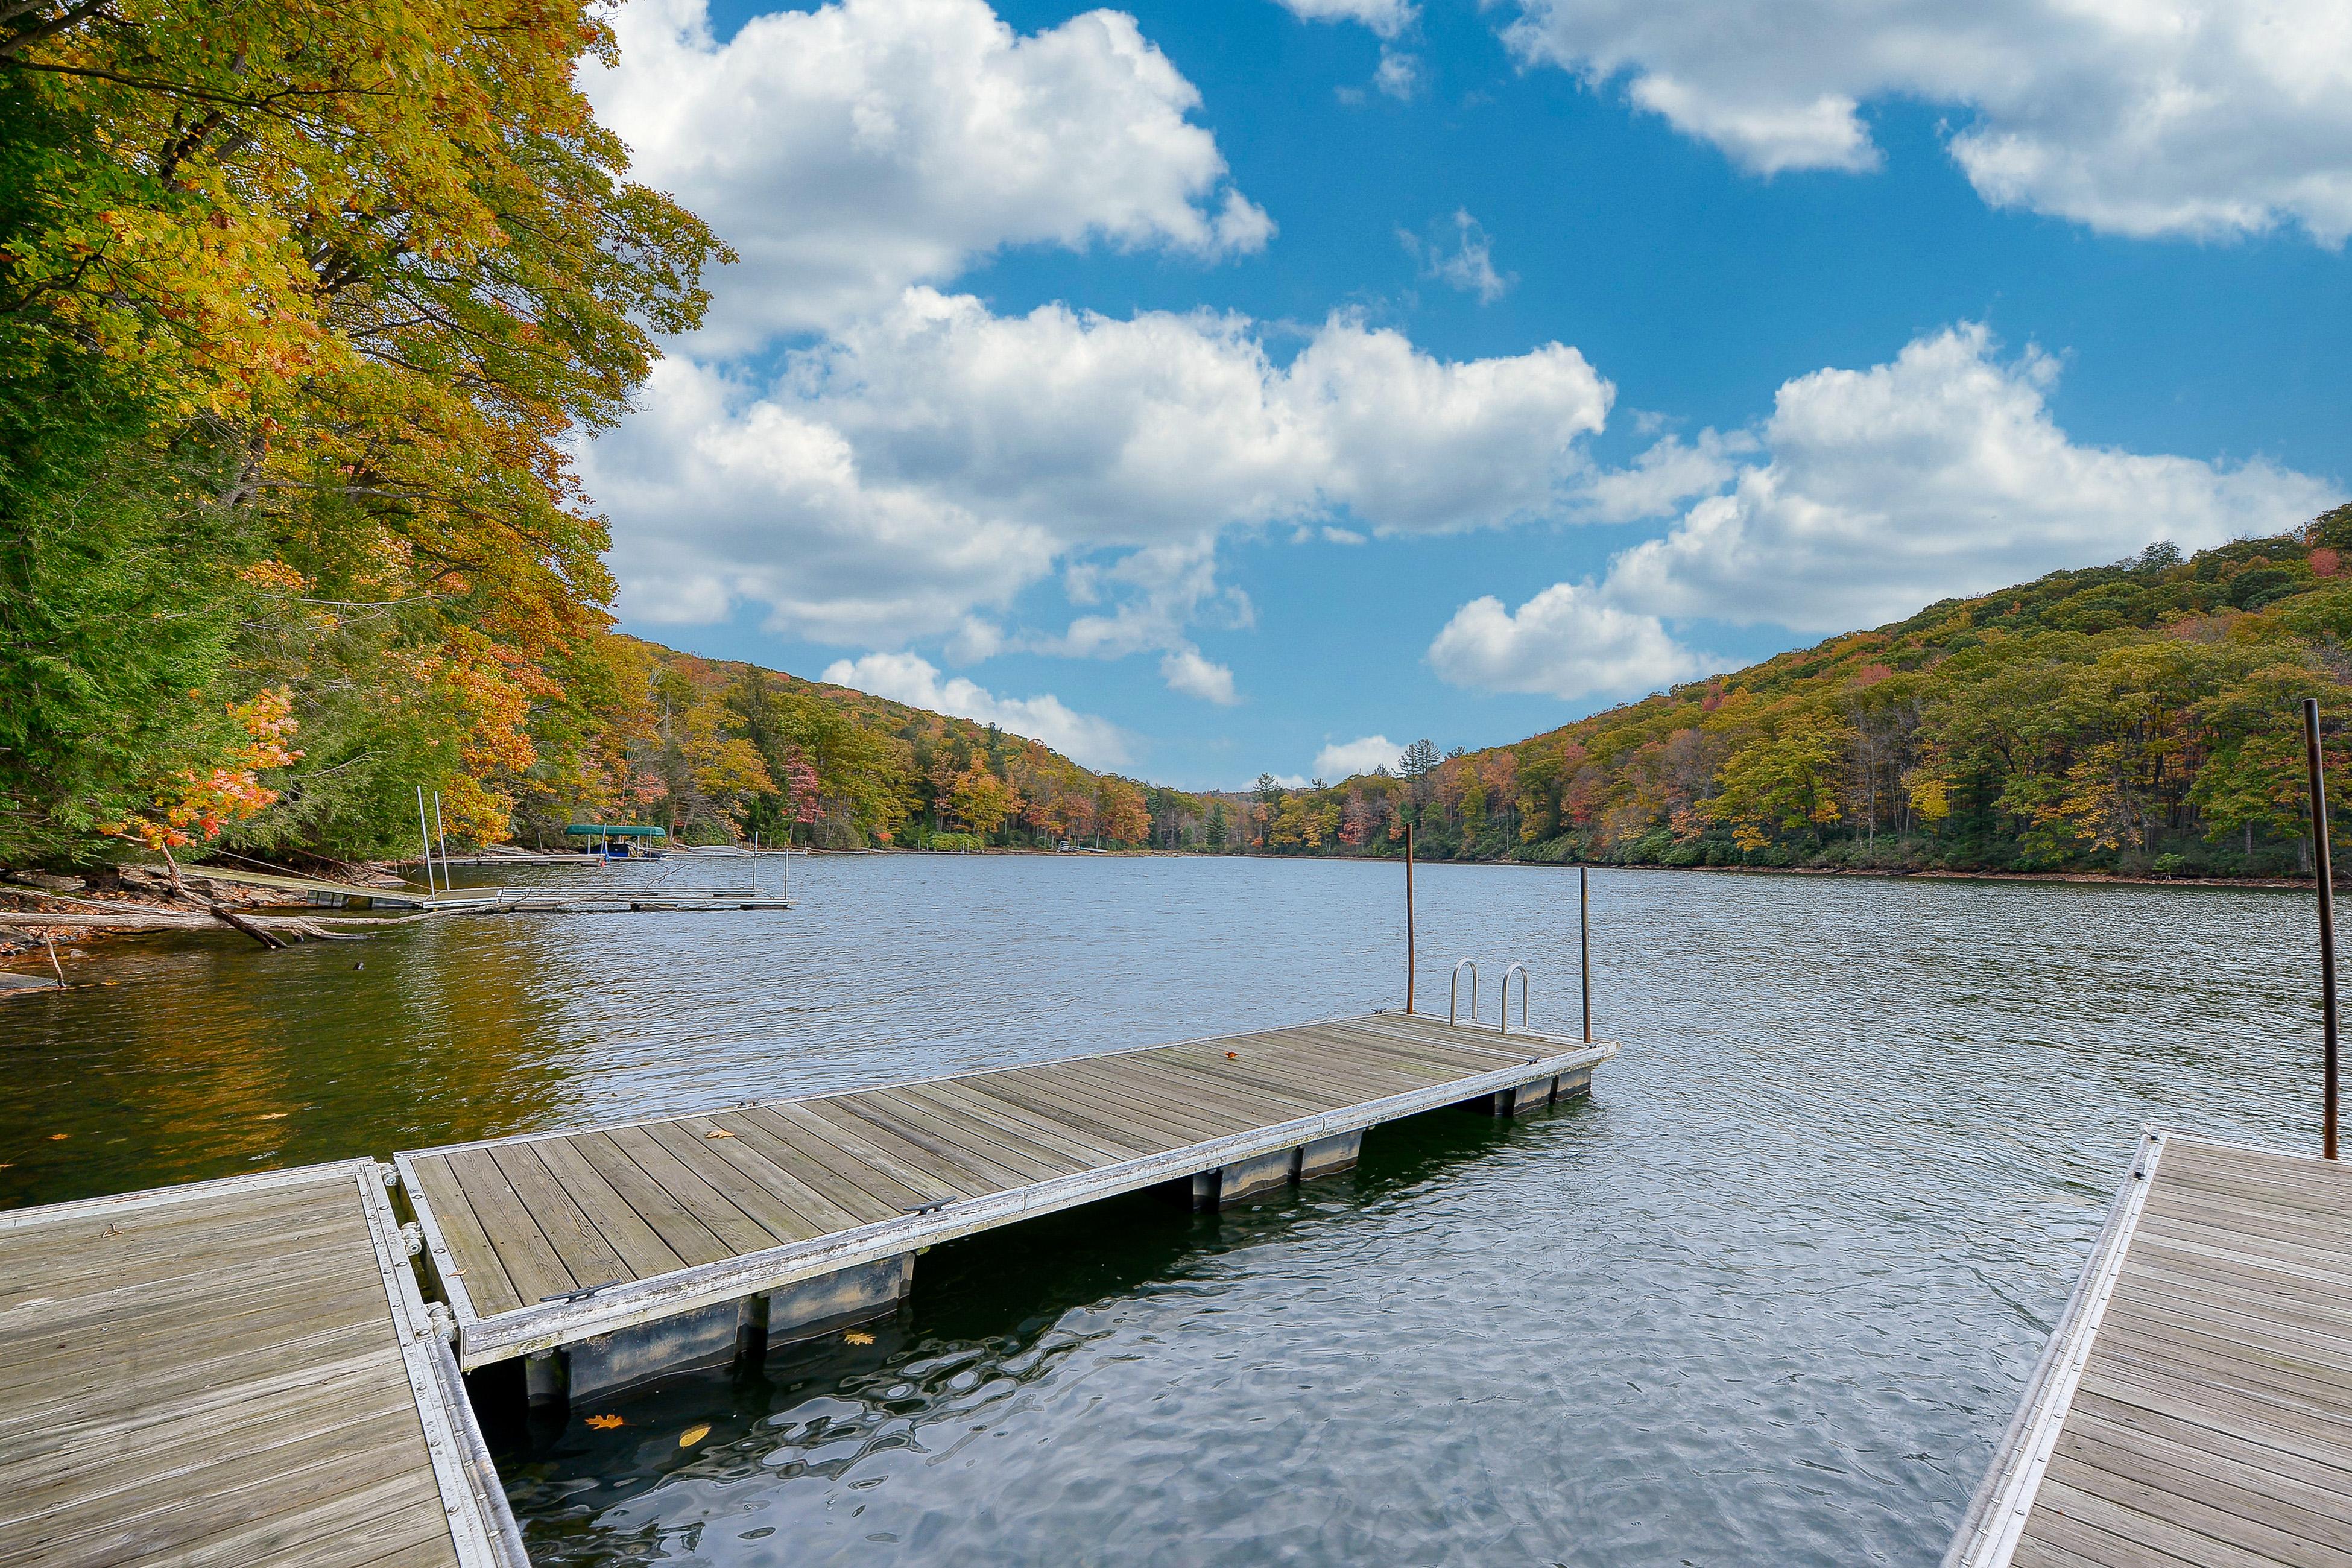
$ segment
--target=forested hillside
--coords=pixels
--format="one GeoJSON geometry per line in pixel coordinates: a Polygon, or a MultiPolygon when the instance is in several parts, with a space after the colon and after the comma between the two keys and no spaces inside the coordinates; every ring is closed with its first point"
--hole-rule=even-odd
{"type": "Polygon", "coordinates": [[[614,48],[601,7],[517,0],[423,8],[377,0],[331,6],[118,4],[0,6],[0,862],[68,864],[166,848],[236,847],[362,857],[412,845],[419,788],[438,795],[454,839],[546,838],[583,816],[662,823],[692,839],[790,834],[828,844],[1145,839],[1151,828],[1139,785],[1090,773],[1041,745],[845,690],[675,654],[610,632],[606,527],[579,492],[569,457],[578,437],[616,420],[649,369],[656,335],[691,329],[707,305],[703,272],[730,258],[697,217],[626,177],[626,154],[573,85],[574,64],[614,48]]]}
{"type": "MultiPolygon", "coordinates": [[[[1423,742],[1389,770],[1327,787],[1288,791],[1262,779],[1246,837],[1278,853],[1394,853],[1405,820],[1418,821],[1421,852],[1434,857],[1664,864],[2103,870],[2177,875],[2288,875],[2308,868],[2299,700],[2316,695],[2334,727],[2352,713],[2352,506],[2327,513],[2296,534],[2237,542],[2186,560],[2168,544],[2111,566],[2057,573],[2011,590],[1937,604],[1897,624],[1852,634],[1594,716],[1510,746],[1440,756],[1423,742]]],[[[2330,799],[2343,810],[2352,777],[2340,744],[2330,757],[2330,799]]]]}
{"type": "MultiPolygon", "coordinates": [[[[709,660],[625,637],[614,637],[614,658],[633,666],[631,689],[645,693],[644,704],[607,738],[618,769],[614,789],[593,805],[667,826],[688,841],[717,841],[760,833],[767,842],[791,837],[824,847],[1038,846],[1062,842],[1138,845],[1152,833],[1144,785],[1085,769],[1042,743],[984,725],[742,663],[709,660]]],[[[520,827],[526,836],[543,834],[550,825],[527,810],[520,827]]]]}

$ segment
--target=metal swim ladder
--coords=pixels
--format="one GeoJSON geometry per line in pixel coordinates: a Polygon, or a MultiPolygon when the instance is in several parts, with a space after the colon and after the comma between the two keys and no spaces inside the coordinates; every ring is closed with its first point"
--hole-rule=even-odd
{"type": "Polygon", "coordinates": [[[1469,969],[1471,977],[1471,1016],[1474,1026],[1477,1021],[1477,996],[1478,980],[1476,965],[1473,960],[1465,958],[1458,960],[1454,969],[1449,990],[1449,1026],[1458,1025],[1458,998],[1461,972],[1465,967],[1469,969]]]}
{"type": "MultiPolygon", "coordinates": [[[[1523,1033],[1528,1030],[1528,1006],[1532,982],[1525,963],[1514,963],[1507,967],[1503,977],[1498,1032],[1508,1035],[1508,1005],[1511,977],[1515,973],[1520,979],[1521,1026],[1523,1033]]],[[[1465,957],[1455,963],[1449,988],[1449,1025],[1459,1026],[1459,987],[1462,970],[1469,969],[1471,981],[1471,1023],[1475,1026],[1480,1021],[1478,1015],[1478,972],[1475,961],[1465,957]]]]}

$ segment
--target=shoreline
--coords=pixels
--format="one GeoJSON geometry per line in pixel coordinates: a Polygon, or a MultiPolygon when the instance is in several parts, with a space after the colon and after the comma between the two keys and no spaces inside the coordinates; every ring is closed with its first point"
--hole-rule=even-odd
{"type": "MultiPolygon", "coordinates": [[[[1554,870],[1582,868],[1612,871],[1678,872],[1759,876],[1799,876],[1865,879],[2044,882],[2158,887],[2208,887],[2272,889],[2309,889],[2316,886],[2314,877],[2189,877],[2091,871],[2010,871],[1928,868],[1917,868],[1827,867],[1707,866],[1675,867],[1643,863],[1499,859],[1475,860],[1417,858],[1416,866],[1554,870]]],[[[1088,852],[1095,858],[1173,858],[1276,862],[1326,862],[1402,866],[1402,857],[1351,855],[1228,854],[1192,849],[1165,849],[1139,847],[1088,852]]],[[[1063,851],[1008,846],[972,850],[939,850],[897,847],[862,851],[876,854],[1059,858],[1063,851]]],[[[2338,888],[2352,889],[2352,871],[2336,877],[2338,888]]]]}

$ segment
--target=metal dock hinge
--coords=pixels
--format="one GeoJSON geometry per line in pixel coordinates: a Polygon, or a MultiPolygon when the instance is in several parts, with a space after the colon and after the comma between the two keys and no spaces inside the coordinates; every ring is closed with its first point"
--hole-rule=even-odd
{"type": "Polygon", "coordinates": [[[457,1338],[457,1324],[453,1313],[447,1306],[438,1301],[426,1304],[426,1317],[431,1329],[443,1342],[454,1343],[457,1338]]]}
{"type": "Polygon", "coordinates": [[[397,1166],[388,1162],[378,1162],[376,1169],[379,1176],[384,1187],[388,1190],[397,1190],[402,1184],[397,1166]]]}
{"type": "Polygon", "coordinates": [[[420,1224],[411,1221],[401,1226],[400,1232],[406,1247],[407,1255],[412,1258],[420,1255],[424,1251],[425,1240],[420,1224]]]}
{"type": "Polygon", "coordinates": [[[914,1205],[906,1205],[901,1212],[910,1215],[919,1215],[940,1211],[954,1200],[950,1199],[939,1199],[914,1205]]]}

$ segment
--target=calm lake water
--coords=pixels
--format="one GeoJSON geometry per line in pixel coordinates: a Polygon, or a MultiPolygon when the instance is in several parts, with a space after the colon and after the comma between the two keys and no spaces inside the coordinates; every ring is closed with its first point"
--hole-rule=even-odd
{"type": "MultiPolygon", "coordinates": [[[[506,1433],[499,1459],[539,1563],[1933,1563],[1939,1556],[2147,1120],[2303,1149],[2316,1145],[2315,950],[2306,898],[2285,892],[1601,872],[1592,879],[1597,1032],[1624,1044],[1589,1102],[1504,1125],[1448,1112],[1373,1131],[1357,1171],[1246,1209],[1198,1217],[1141,1195],[935,1249],[918,1262],[914,1298],[864,1346],[834,1341],[777,1357],[761,1376],[683,1378],[612,1405],[621,1428],[506,1433]]],[[[793,911],[446,920],[370,941],[264,954],[225,934],[102,947],[72,970],[89,987],[0,1004],[0,1206],[345,1155],[1113,1048],[1402,1004],[1401,869],[1366,863],[845,856],[793,861],[793,911]]],[[[1535,1025],[1575,1032],[1574,872],[1438,867],[1419,878],[1424,1008],[1456,955],[1533,968],[1535,1025]]],[[[749,861],[539,874],[740,885],[749,861]]]]}

